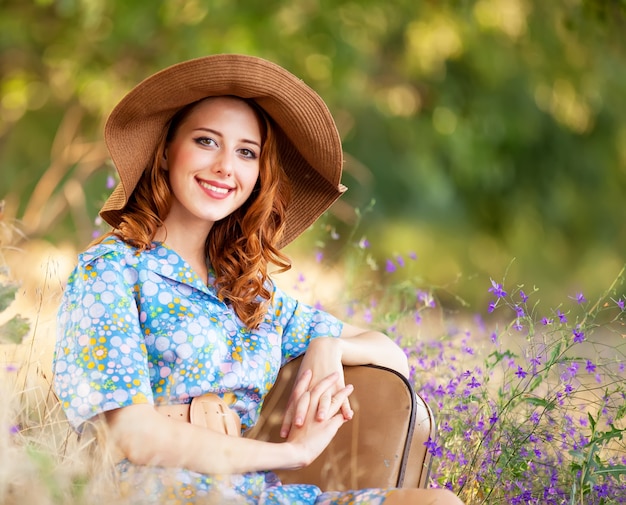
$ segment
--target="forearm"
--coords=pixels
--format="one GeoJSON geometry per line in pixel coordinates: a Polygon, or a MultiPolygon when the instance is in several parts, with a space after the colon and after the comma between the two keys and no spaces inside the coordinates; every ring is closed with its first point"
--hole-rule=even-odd
{"type": "Polygon", "coordinates": [[[355,365],[370,364],[388,367],[397,371],[407,377],[409,373],[407,358],[403,350],[387,336],[379,332],[362,330],[351,326],[346,325],[340,339],[342,362],[345,365],[355,365]]]}
{"type": "Polygon", "coordinates": [[[107,420],[113,439],[122,454],[134,464],[183,468],[206,474],[235,474],[267,470],[299,468],[309,463],[307,457],[287,442],[278,444],[225,435],[199,426],[169,419],[156,412],[151,405],[136,405],[122,408],[107,414],[107,420]]]}

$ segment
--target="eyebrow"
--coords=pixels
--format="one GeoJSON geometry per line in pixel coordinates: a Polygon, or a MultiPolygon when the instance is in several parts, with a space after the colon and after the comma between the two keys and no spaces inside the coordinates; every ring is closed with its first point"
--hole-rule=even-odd
{"type": "MultiPolygon", "coordinates": [[[[206,132],[211,133],[218,136],[223,137],[222,133],[216,130],[214,130],[210,128],[203,127],[199,127],[192,130],[195,131],[202,131],[206,132]]],[[[260,144],[256,141],[248,139],[243,138],[238,141],[242,142],[252,144],[256,146],[260,149],[261,148],[260,144]]]]}

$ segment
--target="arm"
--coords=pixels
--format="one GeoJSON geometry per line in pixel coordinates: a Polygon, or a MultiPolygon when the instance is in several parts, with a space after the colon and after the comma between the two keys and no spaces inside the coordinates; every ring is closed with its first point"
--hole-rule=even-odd
{"type": "MultiPolygon", "coordinates": [[[[302,426],[292,431],[287,441],[283,443],[272,443],[225,435],[205,428],[170,419],[160,414],[149,404],[137,404],[106,412],[105,418],[114,442],[125,457],[134,464],[184,468],[207,474],[226,474],[278,469],[296,469],[310,464],[328,444],[345,420],[337,410],[352,391],[349,386],[335,393],[332,397],[337,408],[330,410],[328,418],[322,421],[315,420],[312,413],[305,417],[302,426]]],[[[299,399],[305,409],[313,412],[321,397],[335,384],[337,377],[333,374],[323,379],[299,399]]],[[[310,386],[311,373],[304,373],[299,380],[304,387],[310,386]]]]}
{"type": "Polygon", "coordinates": [[[341,355],[341,361],[343,365],[357,365],[370,364],[382,366],[395,370],[406,377],[410,374],[406,355],[402,349],[397,345],[387,336],[379,332],[366,330],[361,329],[352,325],[344,324],[343,330],[340,339],[338,339],[341,355]]]}
{"type": "MultiPolygon", "coordinates": [[[[370,364],[388,367],[408,377],[409,369],[407,358],[402,349],[387,336],[379,332],[362,329],[348,324],[344,324],[340,338],[318,337],[311,341],[304,357],[298,373],[298,378],[306,370],[312,370],[312,384],[332,373],[338,374],[335,390],[339,390],[344,387],[343,366],[361,365],[370,364]]],[[[281,436],[286,437],[294,426],[300,426],[306,414],[303,408],[303,403],[296,401],[305,392],[302,382],[298,381],[291,394],[281,428],[281,436]]],[[[320,398],[317,413],[317,419],[322,419],[327,415],[327,411],[330,405],[332,389],[320,398]]],[[[351,419],[352,412],[347,398],[341,408],[345,419],[351,419]]]]}

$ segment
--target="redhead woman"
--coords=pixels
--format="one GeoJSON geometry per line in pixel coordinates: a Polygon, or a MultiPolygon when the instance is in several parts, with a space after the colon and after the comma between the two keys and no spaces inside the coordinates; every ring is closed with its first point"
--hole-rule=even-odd
{"type": "Polygon", "coordinates": [[[110,114],[104,136],[121,181],[100,212],[113,229],[82,253],[69,280],[59,314],[59,331],[54,364],[54,385],[70,424],[79,432],[96,421],[104,421],[120,460],[116,467],[122,493],[133,503],[206,503],[321,504],[383,503],[460,504],[448,490],[365,489],[346,492],[324,492],[312,485],[283,485],[272,471],[299,468],[312,463],[352,414],[349,398],[353,387],[344,383],[342,365],[377,364],[408,374],[405,354],[386,335],[345,324],[329,314],[298,302],[274,285],[267,270],[271,263],[284,271],[291,265],[281,249],[315,221],[346,189],[341,185],[342,149],[334,122],[322,99],[304,83],[279,66],[252,56],[216,55],[180,63],[151,76],[128,93],[110,114]],[[264,398],[284,363],[304,355],[281,431],[284,443],[269,443],[244,437],[246,431],[255,424],[264,398]]]}

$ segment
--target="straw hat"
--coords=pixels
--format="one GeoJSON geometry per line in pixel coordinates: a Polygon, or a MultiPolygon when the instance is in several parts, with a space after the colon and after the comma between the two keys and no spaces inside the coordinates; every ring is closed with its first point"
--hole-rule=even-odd
{"type": "Polygon", "coordinates": [[[209,96],[231,95],[254,100],[276,123],[279,157],[292,187],[292,198],[287,212],[285,233],[279,246],[283,247],[310,226],[347,189],[340,182],[343,160],[341,143],[334,121],[322,98],[302,81],[278,65],[263,59],[245,55],[221,54],[194,59],[171,66],[147,78],[130,91],[111,112],[105,127],[105,140],[121,181],[99,212],[103,219],[115,228],[120,224],[124,208],[142,173],[151,161],[163,128],[175,113],[184,106],[209,96]]]}

